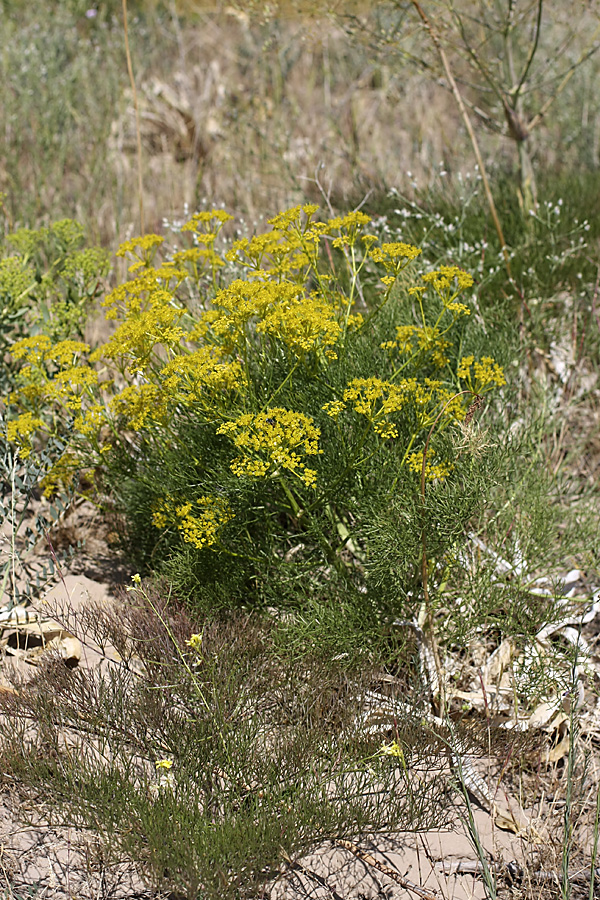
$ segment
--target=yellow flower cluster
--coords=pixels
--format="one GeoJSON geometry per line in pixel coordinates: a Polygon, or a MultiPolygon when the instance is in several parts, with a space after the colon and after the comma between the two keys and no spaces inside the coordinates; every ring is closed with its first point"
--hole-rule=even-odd
{"type": "Polygon", "coordinates": [[[274,229],[278,229],[282,231],[288,231],[290,227],[299,224],[302,211],[306,216],[309,222],[311,218],[318,211],[319,207],[314,204],[307,204],[302,206],[298,205],[280,213],[268,220],[268,224],[272,225],[274,229]]]}
{"type": "Polygon", "coordinates": [[[181,227],[182,232],[191,231],[201,235],[206,233],[201,231],[201,226],[205,226],[209,229],[207,234],[215,234],[214,225],[211,229],[210,227],[215,220],[218,224],[217,229],[228,221],[232,221],[234,217],[222,209],[214,209],[207,211],[196,212],[189,221],[181,227]]]}
{"type": "Polygon", "coordinates": [[[402,748],[396,739],[389,744],[383,744],[379,751],[382,756],[388,756],[395,757],[399,758],[404,763],[404,754],[402,748]]]}
{"type": "Polygon", "coordinates": [[[124,257],[129,254],[134,257],[135,261],[130,267],[130,271],[134,271],[145,266],[150,267],[154,257],[159,246],[164,242],[164,238],[155,234],[150,234],[137,237],[122,243],[115,254],[119,257],[124,257]]]}
{"type": "Polygon", "coordinates": [[[199,654],[202,650],[202,645],[203,637],[202,633],[193,633],[188,640],[185,641],[186,645],[189,646],[192,651],[199,654]]]}
{"type": "Polygon", "coordinates": [[[396,327],[396,339],[393,341],[388,341],[384,342],[380,345],[382,349],[386,350],[397,349],[402,353],[411,352],[413,348],[412,339],[416,332],[418,331],[417,326],[410,325],[396,327]]]}
{"type": "Polygon", "coordinates": [[[154,526],[161,529],[171,525],[177,528],[185,542],[190,543],[198,549],[202,549],[212,546],[216,542],[218,529],[235,517],[229,504],[222,498],[211,496],[204,496],[192,501],[178,503],[169,495],[156,504],[152,519],[154,526]]]}
{"type": "MultiPolygon", "coordinates": [[[[419,430],[433,423],[438,412],[444,410],[446,421],[463,421],[466,411],[462,398],[443,386],[442,382],[426,378],[421,383],[415,378],[404,379],[397,384],[384,381],[375,377],[365,379],[353,379],[344,392],[342,400],[331,401],[322,407],[327,414],[336,420],[349,403],[357,414],[364,415],[371,424],[376,434],[384,440],[398,437],[398,427],[391,417],[408,408],[416,418],[416,428],[419,430]]],[[[442,477],[441,468],[434,477],[442,477]]]]}
{"type": "Polygon", "coordinates": [[[214,247],[220,231],[227,222],[232,220],[233,216],[221,209],[214,209],[195,213],[189,221],[182,226],[181,232],[192,232],[194,236],[194,246],[177,252],[173,254],[172,261],[175,266],[188,266],[192,276],[198,283],[203,270],[211,269],[214,278],[216,271],[225,265],[223,258],[215,251],[214,247]]]}
{"type": "MultiPolygon", "coordinates": [[[[222,268],[225,264],[221,257],[209,247],[199,247],[197,246],[173,253],[172,263],[176,266],[190,265],[191,273],[197,280],[201,269],[208,267],[215,268],[222,268]]],[[[212,243],[216,235],[206,235],[197,239],[207,243],[212,243]]]]}
{"type": "MultiPolygon", "coordinates": [[[[248,271],[248,276],[252,278],[271,278],[275,277],[280,280],[294,276],[310,264],[310,258],[303,248],[300,238],[296,235],[287,235],[276,229],[264,234],[255,236],[250,239],[244,238],[234,242],[232,249],[226,254],[226,259],[244,266],[248,271]]],[[[295,278],[296,281],[302,282],[303,278],[295,278]]]]}
{"type": "Polygon", "coordinates": [[[218,292],[214,302],[215,309],[206,311],[190,334],[190,339],[195,340],[210,337],[220,343],[223,352],[230,355],[244,346],[250,335],[249,329],[253,324],[256,333],[269,335],[285,344],[296,356],[301,357],[312,351],[323,350],[328,358],[335,358],[335,353],[330,349],[338,340],[341,330],[338,320],[339,311],[315,292],[307,296],[301,287],[291,282],[269,282],[236,280],[226,288],[218,292]]]}
{"type": "Polygon", "coordinates": [[[126,386],[122,391],[110,400],[109,409],[119,416],[124,417],[127,427],[138,431],[152,423],[162,423],[166,421],[169,404],[169,398],[160,388],[152,384],[146,383],[139,385],[135,384],[126,386]]]}
{"type": "MultiPolygon", "coordinates": [[[[257,326],[256,331],[268,334],[281,340],[296,356],[300,357],[311,351],[321,348],[330,348],[336,343],[341,333],[341,327],[337,320],[335,308],[315,294],[305,296],[297,290],[295,296],[284,303],[279,302],[268,310],[263,319],[257,326]]],[[[325,349],[325,355],[330,359],[337,358],[335,352],[330,349],[325,349]]]]}
{"type": "Polygon", "coordinates": [[[334,217],[328,221],[328,232],[339,231],[339,236],[334,239],[332,243],[335,248],[340,248],[354,244],[358,234],[362,227],[370,223],[371,219],[368,215],[359,211],[354,211],[341,217],[334,217]]]}
{"type": "Polygon", "coordinates": [[[355,412],[365,416],[372,424],[376,433],[383,439],[394,438],[398,436],[397,426],[387,418],[400,411],[408,402],[411,385],[410,381],[403,381],[397,385],[387,382],[375,377],[365,379],[361,378],[353,379],[343,394],[343,400],[344,404],[352,403],[355,412]]]}
{"type": "Polygon", "coordinates": [[[476,361],[472,355],[467,357],[463,357],[457,371],[457,376],[465,381],[467,385],[474,393],[481,394],[485,392],[495,385],[499,387],[505,385],[506,382],[503,370],[491,357],[482,357],[480,361],[476,361]]]}
{"type": "Polygon", "coordinates": [[[446,352],[451,343],[444,337],[445,331],[442,331],[438,325],[420,327],[410,325],[396,327],[396,339],[392,341],[386,341],[381,344],[381,348],[388,351],[396,349],[403,354],[414,352],[413,338],[416,338],[418,350],[430,354],[430,359],[434,366],[441,368],[450,362],[446,352]]]}
{"type": "Polygon", "coordinates": [[[449,361],[446,351],[450,345],[450,341],[443,337],[443,334],[439,328],[435,326],[431,327],[425,326],[416,330],[419,349],[429,353],[433,364],[438,368],[445,366],[449,361]]]}
{"type": "Polygon", "coordinates": [[[8,441],[18,443],[20,447],[22,457],[27,458],[31,453],[31,435],[43,429],[44,424],[41,418],[35,416],[30,412],[26,412],[6,424],[6,433],[8,441]]]}
{"type": "Polygon", "coordinates": [[[165,301],[166,297],[159,299],[154,295],[152,308],[126,319],[117,329],[110,339],[101,349],[101,353],[95,353],[91,358],[94,362],[102,356],[107,359],[121,360],[131,374],[144,373],[152,360],[153,353],[157,345],[173,346],[179,344],[186,332],[178,325],[184,310],[174,308],[165,301]]]}
{"type": "MultiPolygon", "coordinates": [[[[77,416],[74,423],[74,427],[79,434],[88,439],[96,442],[102,428],[106,423],[106,408],[103,403],[99,402],[93,404],[86,409],[82,411],[81,415],[77,416]]],[[[106,442],[99,452],[107,452],[110,445],[106,442]]]]}
{"type": "Polygon", "coordinates": [[[102,302],[102,307],[107,308],[106,319],[125,318],[130,315],[164,303],[174,303],[173,293],[180,284],[187,278],[188,272],[172,263],[168,262],[154,268],[149,268],[140,273],[136,277],[113,289],[102,302]]]}
{"type": "MultiPolygon", "coordinates": [[[[331,401],[323,406],[324,411],[336,420],[349,403],[357,413],[365,416],[382,439],[394,438],[398,437],[398,427],[390,418],[408,406],[415,412],[421,428],[430,419],[433,411],[442,407],[452,398],[452,393],[439,382],[427,378],[421,383],[415,378],[405,379],[396,384],[373,377],[366,379],[353,379],[344,392],[342,400],[331,401]]],[[[460,420],[464,417],[464,408],[458,397],[455,402],[450,403],[446,410],[448,416],[460,420]]]]}
{"type": "Polygon", "coordinates": [[[48,382],[45,392],[46,399],[52,398],[63,403],[66,408],[72,411],[79,411],[85,398],[91,396],[98,383],[98,373],[87,365],[80,363],[76,365],[72,365],[56,374],[52,380],[48,382]]]}
{"type": "Polygon", "coordinates": [[[243,414],[233,421],[223,424],[217,429],[217,433],[231,435],[235,445],[243,454],[231,462],[231,469],[238,476],[264,477],[268,475],[278,475],[283,468],[295,475],[307,486],[316,486],[316,472],[303,462],[298,451],[302,451],[307,455],[315,455],[322,452],[318,446],[320,431],[306,415],[281,408],[269,408],[257,415],[243,414]]]}
{"type": "Polygon", "coordinates": [[[218,291],[213,304],[215,308],[203,313],[198,323],[190,332],[190,339],[194,340],[211,338],[221,344],[225,353],[232,353],[243,344],[248,336],[248,327],[253,320],[262,319],[270,308],[280,302],[285,303],[297,295],[298,288],[292,284],[281,285],[276,283],[254,281],[249,282],[237,278],[228,287],[218,291]]]}
{"type": "Polygon", "coordinates": [[[68,340],[59,342],[53,346],[49,337],[44,334],[38,334],[21,340],[14,343],[11,348],[11,353],[14,359],[23,360],[30,365],[38,364],[48,361],[52,361],[62,366],[72,363],[74,356],[89,351],[89,345],[80,341],[68,340]]]}
{"type": "Polygon", "coordinates": [[[235,360],[230,361],[221,359],[216,348],[202,347],[193,352],[177,355],[162,368],[161,377],[164,390],[170,398],[176,397],[185,407],[197,403],[205,405],[214,403],[220,393],[238,391],[245,387],[246,381],[239,361],[235,360]]]}
{"type": "Polygon", "coordinates": [[[456,302],[456,298],[463,292],[472,287],[474,282],[472,276],[457,266],[442,266],[438,269],[424,274],[422,278],[426,285],[431,285],[442,301],[446,309],[452,311],[456,317],[470,314],[469,308],[464,304],[456,302]]]}
{"type": "MultiPolygon", "coordinates": [[[[453,466],[447,463],[437,463],[430,462],[430,458],[435,456],[435,451],[429,448],[428,456],[425,468],[425,478],[430,481],[435,480],[442,479],[448,476],[452,470],[453,466]]],[[[411,453],[408,457],[407,462],[408,468],[421,476],[423,463],[423,451],[411,453]]]]}
{"type": "Polygon", "coordinates": [[[77,456],[73,453],[69,451],[65,451],[50,469],[41,481],[41,485],[44,490],[44,496],[48,498],[52,497],[59,485],[69,486],[72,483],[74,475],[78,468],[79,464],[77,456]]]}
{"type": "Polygon", "coordinates": [[[382,264],[389,274],[381,279],[386,286],[393,284],[399,273],[413,260],[418,257],[421,253],[420,249],[410,244],[402,242],[393,242],[389,243],[384,243],[379,247],[373,247],[370,251],[370,256],[373,261],[378,264],[382,264]]]}
{"type": "Polygon", "coordinates": [[[7,424],[7,439],[18,442],[27,456],[31,451],[31,435],[45,427],[39,415],[44,408],[46,412],[54,405],[60,409],[63,417],[65,413],[79,412],[85,399],[91,397],[98,388],[99,381],[97,372],[80,360],[81,355],[89,350],[88,345],[79,341],[69,340],[61,341],[53,345],[47,335],[36,335],[17,342],[13,345],[12,352],[15,359],[22,359],[26,363],[20,371],[18,377],[21,387],[10,395],[11,402],[18,402],[26,410],[7,424]]]}
{"type": "Polygon", "coordinates": [[[250,278],[275,278],[292,280],[303,285],[310,270],[317,275],[321,283],[328,278],[317,270],[318,244],[324,236],[337,235],[331,242],[334,247],[341,248],[355,244],[360,230],[371,221],[369,216],[359,211],[355,211],[343,216],[334,217],[326,222],[315,222],[311,219],[319,209],[315,204],[294,207],[269,220],[272,230],[264,234],[236,241],[225,258],[247,267],[250,278]]]}

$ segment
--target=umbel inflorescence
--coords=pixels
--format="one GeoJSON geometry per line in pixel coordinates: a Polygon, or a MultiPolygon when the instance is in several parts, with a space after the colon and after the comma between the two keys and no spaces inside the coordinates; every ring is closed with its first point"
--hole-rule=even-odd
{"type": "MultiPolygon", "coordinates": [[[[108,341],[93,351],[81,340],[54,341],[42,332],[13,344],[12,356],[22,364],[6,436],[27,456],[51,434],[60,434],[66,447],[43,483],[48,493],[78,469],[106,471],[118,454],[129,453],[134,461],[141,446],[177,446],[198,465],[195,483],[170,485],[152,499],[151,522],[154,529],[199,551],[227,549],[227,530],[247,514],[245,485],[260,483],[278,492],[282,507],[296,523],[307,525],[319,509],[330,509],[335,487],[391,453],[398,467],[420,474],[427,436],[434,423],[440,436],[464,419],[473,397],[505,383],[502,370],[491,358],[457,355],[454,336],[469,313],[468,294],[474,279],[454,265],[416,275],[411,286],[404,270],[419,257],[420,249],[405,243],[382,243],[366,229],[371,219],[360,211],[318,222],[316,206],[304,204],[274,217],[267,233],[237,240],[221,253],[222,229],[232,217],[221,210],[197,213],[182,229],[182,238],[190,234],[190,246],[162,255],[164,239],[152,234],[125,242],[117,254],[130,258],[129,278],[104,297],[105,316],[117,325],[108,341]],[[212,459],[184,443],[192,431],[214,449],[212,459]]],[[[428,480],[448,478],[454,463],[433,440],[425,469],[428,480]]]]}

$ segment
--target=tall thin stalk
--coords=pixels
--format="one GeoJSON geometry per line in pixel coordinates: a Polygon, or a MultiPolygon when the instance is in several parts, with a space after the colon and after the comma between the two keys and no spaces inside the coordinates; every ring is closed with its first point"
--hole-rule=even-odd
{"type": "Polygon", "coordinates": [[[491,190],[485,166],[478,142],[464,102],[453,74],[447,57],[439,38],[430,21],[423,10],[418,0],[412,0],[413,5],[420,17],[441,59],[444,69],[470,139],[480,172],[489,208],[500,243],[506,269],[508,276],[512,279],[510,259],[503,231],[491,190]]]}
{"type": "Polygon", "coordinates": [[[140,213],[140,234],[144,235],[145,229],[143,195],[142,156],[141,134],[138,97],[133,70],[128,33],[128,23],[127,0],[122,0],[124,32],[124,38],[128,72],[130,81],[135,114],[138,178],[139,209],[140,213]]]}
{"type": "MultiPolygon", "coordinates": [[[[445,690],[442,669],[435,634],[429,594],[428,579],[428,566],[426,533],[425,524],[423,523],[421,534],[421,544],[422,548],[421,561],[421,569],[423,596],[423,606],[428,634],[434,657],[439,686],[439,713],[442,718],[445,713],[445,690]]],[[[454,394],[443,406],[433,423],[427,436],[423,453],[420,488],[422,512],[424,517],[425,508],[426,463],[430,440],[439,421],[446,409],[457,397],[467,394],[473,395],[474,399],[469,408],[465,420],[468,423],[482,403],[482,398],[471,390],[467,389],[454,394]]]]}

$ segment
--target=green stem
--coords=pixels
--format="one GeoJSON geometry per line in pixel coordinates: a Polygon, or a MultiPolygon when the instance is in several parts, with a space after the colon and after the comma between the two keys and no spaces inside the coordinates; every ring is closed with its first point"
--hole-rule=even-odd
{"type": "Polygon", "coordinates": [[[386,304],[391,296],[391,292],[394,286],[395,282],[385,291],[383,299],[381,302],[365,319],[362,326],[363,328],[367,325],[378,315],[381,310],[386,304]]]}
{"type": "Polygon", "coordinates": [[[283,389],[286,384],[292,377],[294,373],[300,364],[300,360],[298,360],[283,381],[274,392],[269,399],[265,404],[261,410],[261,412],[265,412],[279,392],[283,389]]]}
{"type": "MultiPolygon", "coordinates": [[[[138,588],[139,592],[146,601],[164,628],[169,638],[172,642],[181,661],[187,673],[191,677],[195,692],[199,698],[201,703],[209,714],[215,720],[214,712],[199,685],[198,680],[188,663],[168,623],[164,618],[159,610],[151,600],[146,591],[138,588]]],[[[222,731],[218,723],[215,721],[215,725],[228,760],[231,766],[232,761],[228,744],[222,731]]]]}
{"type": "MultiPolygon", "coordinates": [[[[445,713],[446,700],[443,679],[443,674],[438,652],[428,586],[428,566],[425,525],[423,520],[421,535],[422,554],[421,563],[421,570],[423,594],[423,603],[425,608],[426,626],[429,633],[437,671],[440,695],[439,700],[439,713],[442,718],[445,713]]],[[[468,390],[459,391],[449,399],[438,414],[431,427],[427,436],[423,453],[420,488],[422,515],[425,516],[425,497],[426,463],[430,440],[437,424],[448,406],[459,396],[466,394],[474,395],[474,391],[468,390]]]]}
{"type": "Polygon", "coordinates": [[[279,479],[294,514],[299,519],[302,512],[288,484],[284,477],[280,474],[279,479]]]}
{"type": "Polygon", "coordinates": [[[333,496],[337,488],[344,480],[352,469],[356,467],[358,458],[371,428],[371,423],[369,422],[357,446],[352,458],[342,473],[330,487],[327,491],[319,495],[307,509],[303,511],[303,515],[310,514],[316,508],[321,505],[328,503],[333,496]]]}

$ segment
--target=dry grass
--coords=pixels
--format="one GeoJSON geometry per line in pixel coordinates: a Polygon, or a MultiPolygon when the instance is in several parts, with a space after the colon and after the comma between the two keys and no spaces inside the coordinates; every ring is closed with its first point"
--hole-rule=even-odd
{"type": "MultiPolygon", "coordinates": [[[[317,180],[338,207],[352,205],[368,194],[392,188],[409,193],[415,181],[422,187],[434,182],[441,168],[453,174],[473,167],[472,151],[453,100],[437,70],[424,34],[414,21],[392,5],[377,4],[358,10],[347,4],[329,5],[326,14],[307,7],[301,15],[276,15],[262,4],[207,7],[187,2],[185,19],[156,8],[130,18],[130,39],[142,113],[144,203],[148,230],[160,231],[163,218],[181,217],[184,209],[219,203],[255,221],[303,198],[322,199],[317,180]]],[[[116,10],[113,19],[65,18],[59,28],[75,30],[64,37],[81,56],[68,64],[68,83],[62,84],[63,71],[50,72],[37,97],[35,85],[24,91],[22,82],[33,76],[27,68],[9,75],[3,89],[8,123],[2,138],[4,163],[0,170],[0,190],[6,190],[12,218],[19,220],[27,206],[38,220],[63,214],[79,217],[109,245],[138,229],[137,169],[131,100],[123,54],[121,29],[116,10]],[[53,133],[53,109],[65,121],[60,134],[53,133]],[[53,165],[54,144],[62,157],[62,165],[53,165]]],[[[597,164],[600,129],[600,111],[592,86],[594,60],[570,81],[571,93],[532,136],[530,151],[534,159],[554,164],[585,157],[597,164]]],[[[504,136],[489,133],[477,122],[486,161],[497,167],[515,164],[515,150],[500,116],[504,136]]],[[[39,53],[34,29],[12,29],[6,40],[23,43],[20,53],[39,53]]],[[[457,63],[466,95],[478,103],[478,95],[468,86],[469,73],[457,63]]],[[[50,23],[47,44],[61,46],[62,35],[50,23]]],[[[579,45],[590,31],[583,19],[579,45]]],[[[592,26],[595,12],[586,12],[592,26]]]]}

